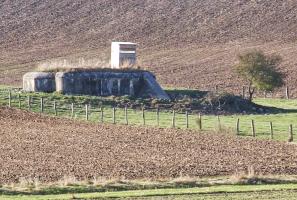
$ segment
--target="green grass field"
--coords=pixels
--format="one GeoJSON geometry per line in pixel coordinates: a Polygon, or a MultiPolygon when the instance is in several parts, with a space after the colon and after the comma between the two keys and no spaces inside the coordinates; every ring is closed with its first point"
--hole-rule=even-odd
{"type": "Polygon", "coordinates": [[[228,193],[211,194],[199,195],[184,195],[161,197],[156,197],[134,198],[128,198],[131,200],[137,199],[138,200],[253,200],[257,199],[262,200],[295,200],[297,195],[297,191],[293,190],[286,190],[284,191],[264,191],[258,192],[228,193]]]}
{"type": "Polygon", "coordinates": [[[106,199],[111,198],[140,199],[174,199],[178,200],[185,199],[204,199],[208,200],[215,199],[225,199],[227,198],[232,199],[292,199],[296,198],[297,190],[297,184],[282,184],[280,185],[276,184],[274,185],[227,185],[193,188],[167,189],[140,190],[130,191],[109,192],[89,193],[82,193],[50,195],[4,195],[0,196],[0,199],[14,200],[18,199],[23,200],[50,200],[57,199],[61,200],[76,199],[106,199]]]}
{"type": "MultiPolygon", "coordinates": [[[[273,136],[275,140],[283,141],[287,141],[289,136],[289,127],[291,123],[293,125],[293,129],[297,127],[296,121],[297,115],[297,100],[273,99],[255,99],[254,102],[261,105],[262,105],[285,109],[281,113],[250,115],[232,115],[220,116],[220,124],[217,116],[211,115],[206,115],[202,116],[202,130],[214,131],[219,132],[220,129],[231,134],[236,134],[236,123],[238,119],[240,120],[239,127],[241,136],[252,136],[251,125],[251,121],[254,120],[255,124],[256,137],[262,139],[270,139],[270,122],[273,122],[273,136]]],[[[86,111],[85,104],[89,104],[88,113],[89,122],[101,123],[101,107],[103,107],[103,121],[106,123],[114,123],[112,106],[113,107],[114,102],[113,98],[108,97],[78,96],[66,96],[58,94],[46,94],[20,93],[21,102],[18,101],[18,92],[13,92],[12,97],[11,106],[18,108],[21,104],[21,109],[29,110],[28,103],[28,96],[31,96],[31,111],[36,112],[41,112],[40,102],[40,98],[44,97],[44,113],[52,115],[56,115],[53,106],[55,100],[56,102],[57,112],[58,116],[82,120],[86,120],[86,111]],[[72,117],[71,108],[71,103],[74,102],[74,112],[72,117]]],[[[173,127],[173,115],[172,111],[161,111],[159,117],[159,123],[158,125],[156,110],[146,110],[144,115],[145,117],[145,123],[143,119],[143,115],[142,110],[128,109],[127,114],[127,120],[130,125],[160,126],[164,128],[173,127]]],[[[175,128],[186,128],[186,115],[183,113],[176,113],[175,124],[175,128]]],[[[123,108],[117,108],[115,115],[115,122],[118,123],[126,124],[125,112],[123,108]]],[[[8,106],[8,91],[2,89],[8,89],[2,85],[0,93],[0,104],[8,106]]],[[[197,122],[198,116],[189,114],[189,128],[194,129],[199,129],[197,122]]]]}

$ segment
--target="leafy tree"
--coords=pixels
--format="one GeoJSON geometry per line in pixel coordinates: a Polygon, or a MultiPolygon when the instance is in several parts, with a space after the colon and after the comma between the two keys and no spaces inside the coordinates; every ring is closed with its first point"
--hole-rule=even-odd
{"type": "Polygon", "coordinates": [[[238,55],[239,63],[235,66],[235,70],[237,74],[248,82],[249,86],[248,90],[249,94],[249,100],[252,101],[255,90],[256,89],[264,91],[272,91],[276,88],[280,87],[284,85],[284,75],[277,69],[280,64],[282,60],[280,56],[276,55],[267,56],[261,51],[254,50],[250,52],[238,55]]]}

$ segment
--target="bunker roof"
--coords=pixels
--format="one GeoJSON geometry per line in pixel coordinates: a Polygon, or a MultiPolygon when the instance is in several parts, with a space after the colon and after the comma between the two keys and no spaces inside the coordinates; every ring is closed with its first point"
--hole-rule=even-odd
{"type": "Polygon", "coordinates": [[[138,45],[136,43],[128,42],[111,42],[114,44],[120,44],[118,45],[123,44],[125,44],[128,45],[126,44],[131,45],[138,45]]]}
{"type": "Polygon", "coordinates": [[[25,79],[41,79],[50,78],[54,78],[55,76],[55,74],[50,72],[28,72],[30,73],[26,73],[23,77],[25,79]]]}

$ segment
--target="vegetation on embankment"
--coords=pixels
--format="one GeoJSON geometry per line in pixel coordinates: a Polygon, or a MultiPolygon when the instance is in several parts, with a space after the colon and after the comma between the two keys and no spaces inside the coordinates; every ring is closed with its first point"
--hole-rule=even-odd
{"type": "Polygon", "coordinates": [[[175,199],[179,200],[184,199],[204,199],[208,200],[213,199],[225,199],[226,196],[233,197],[232,199],[240,199],[248,197],[259,197],[260,194],[267,199],[271,199],[276,196],[280,199],[292,200],[295,199],[295,195],[297,194],[297,184],[276,184],[272,185],[225,185],[204,187],[188,188],[162,189],[140,190],[127,191],[109,192],[78,193],[74,192],[66,194],[53,194],[41,195],[23,194],[19,194],[1,195],[0,199],[11,200],[17,199],[20,200],[44,200],[57,199],[61,200],[82,199],[119,199],[123,198],[136,199],[160,199],[161,196],[163,200],[164,199],[175,199]],[[221,197],[223,193],[225,198],[221,197]]]}
{"type": "MultiPolygon", "coordinates": [[[[84,96],[69,96],[56,93],[51,94],[39,93],[25,93],[16,91],[12,91],[12,95],[11,106],[15,108],[21,107],[21,109],[29,110],[28,97],[30,97],[30,110],[39,113],[41,112],[40,102],[43,97],[43,114],[55,115],[54,102],[56,102],[56,110],[58,116],[82,120],[86,120],[86,109],[85,105],[89,105],[88,110],[88,120],[97,123],[102,121],[106,123],[114,123],[136,125],[157,126],[167,128],[173,126],[173,114],[175,117],[174,124],[175,128],[189,129],[198,129],[210,131],[224,131],[233,134],[237,134],[237,123],[239,118],[238,134],[242,136],[252,136],[251,121],[254,120],[255,126],[256,137],[263,139],[274,139],[284,141],[288,141],[290,123],[295,130],[295,119],[297,116],[297,100],[292,99],[288,100],[284,99],[255,99],[254,104],[244,104],[243,106],[248,105],[252,105],[252,109],[256,113],[252,114],[244,113],[227,115],[227,112],[215,113],[218,115],[210,114],[202,114],[201,120],[202,124],[197,123],[198,117],[198,110],[188,111],[188,121],[186,114],[188,103],[190,101],[201,106],[201,99],[205,99],[208,93],[195,90],[181,90],[170,89],[166,90],[173,99],[173,103],[171,102],[148,99],[137,99],[126,96],[122,97],[106,97],[84,96]],[[273,137],[271,133],[270,123],[272,123],[273,129],[273,137]],[[113,107],[115,107],[115,119],[113,116],[113,107]],[[159,117],[157,114],[157,108],[160,108],[159,117]],[[268,112],[264,112],[263,108],[268,108],[268,112]],[[145,109],[144,114],[141,109],[144,107],[145,109]],[[71,109],[73,102],[73,114],[71,109]],[[127,105],[127,113],[124,112],[127,105]],[[18,100],[19,94],[21,102],[18,100]],[[103,115],[101,109],[101,108],[103,108],[103,115]]],[[[8,99],[9,93],[6,86],[2,86],[0,93],[0,101],[1,105],[8,106],[9,102],[8,99]]],[[[218,105],[212,102],[211,106],[218,105]]],[[[219,96],[214,94],[214,99],[219,96]]],[[[237,98],[240,100],[238,103],[243,99],[237,98]]],[[[232,106],[226,106],[231,108],[232,106]]]]}
{"type": "Polygon", "coordinates": [[[41,182],[37,179],[22,179],[18,182],[9,184],[4,184],[0,186],[0,195],[51,195],[79,193],[113,192],[128,191],[136,191],[158,189],[171,189],[194,188],[204,188],[216,186],[250,186],[254,185],[256,187],[260,185],[297,185],[297,176],[278,176],[274,175],[268,176],[261,176],[254,174],[251,169],[247,172],[237,173],[229,177],[190,177],[186,176],[182,177],[166,179],[148,179],[130,180],[122,178],[113,178],[109,179],[102,177],[94,178],[89,180],[79,181],[74,177],[65,177],[57,182],[41,182]]]}
{"type": "MultiPolygon", "coordinates": [[[[259,105],[249,101],[239,96],[224,92],[203,91],[186,89],[167,89],[166,92],[170,97],[171,100],[154,99],[147,96],[142,97],[120,96],[113,96],[105,97],[80,95],[63,95],[57,92],[51,93],[36,93],[24,92],[19,89],[11,90],[15,102],[20,94],[21,102],[25,104],[26,97],[30,96],[34,98],[42,97],[51,100],[61,100],[69,104],[73,103],[84,104],[96,104],[96,106],[110,106],[120,108],[127,108],[140,110],[142,109],[149,110],[158,109],[161,111],[173,111],[183,113],[187,112],[191,114],[209,114],[220,115],[243,114],[267,114],[285,112],[285,110],[278,108],[259,105]]],[[[3,86],[0,90],[0,102],[3,101],[7,103],[7,98],[9,90],[3,86]]]]}

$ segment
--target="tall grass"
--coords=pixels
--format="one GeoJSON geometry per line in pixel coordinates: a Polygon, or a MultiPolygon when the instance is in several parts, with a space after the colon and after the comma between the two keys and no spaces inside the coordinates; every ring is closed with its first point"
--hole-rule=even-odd
{"type": "Polygon", "coordinates": [[[80,58],[76,59],[71,59],[73,60],[67,59],[59,59],[49,60],[38,64],[36,70],[42,72],[50,72],[65,71],[69,71],[75,69],[95,69],[110,68],[110,63],[99,59],[89,59],[87,60],[83,58],[80,58]]]}
{"type": "Polygon", "coordinates": [[[49,194],[85,193],[92,192],[124,191],[163,188],[185,188],[204,187],[226,185],[250,185],[273,184],[297,184],[297,176],[287,176],[283,175],[275,176],[264,176],[252,174],[248,174],[251,172],[244,172],[242,173],[227,177],[207,177],[203,178],[199,177],[182,176],[174,178],[152,179],[142,179],[128,180],[124,178],[116,178],[96,177],[92,179],[79,180],[73,176],[65,176],[60,180],[56,182],[42,182],[37,179],[27,179],[21,178],[18,183],[5,184],[0,187],[2,192],[20,194],[33,194],[35,195],[40,194],[44,195],[49,194]]]}
{"type": "MultiPolygon", "coordinates": [[[[107,61],[95,58],[91,59],[77,58],[79,59],[55,59],[46,61],[39,63],[36,69],[36,71],[41,72],[57,72],[61,71],[65,72],[69,71],[88,70],[111,69],[111,63],[107,61]]],[[[142,64],[141,60],[139,60],[135,63],[131,63],[128,61],[124,61],[121,66],[120,69],[126,69],[124,70],[131,69],[145,69],[142,64]]]]}

